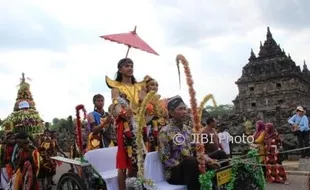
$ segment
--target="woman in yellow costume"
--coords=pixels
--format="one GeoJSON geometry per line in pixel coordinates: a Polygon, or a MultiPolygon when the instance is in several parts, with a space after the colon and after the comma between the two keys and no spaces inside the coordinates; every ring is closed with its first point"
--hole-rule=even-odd
{"type": "Polygon", "coordinates": [[[137,82],[133,74],[133,61],[128,58],[124,58],[119,61],[117,66],[118,68],[116,79],[112,80],[106,76],[106,81],[107,85],[111,90],[112,98],[114,106],[113,105],[114,115],[116,120],[117,142],[118,146],[117,157],[118,178],[119,182],[119,190],[125,190],[126,188],[125,182],[126,176],[126,172],[128,169],[128,176],[136,176],[137,170],[137,161],[136,138],[133,130],[135,123],[134,115],[136,114],[141,103],[145,95],[144,82],[137,82]]]}
{"type": "MultiPolygon", "coordinates": [[[[146,126],[143,131],[145,133],[143,134],[145,145],[146,143],[147,151],[149,151],[147,152],[158,151],[158,133],[160,130],[161,126],[165,125],[167,120],[168,112],[166,108],[164,100],[160,100],[158,101],[149,103],[147,106],[147,117],[146,126]]],[[[157,94],[158,88],[158,82],[154,79],[148,75],[144,77],[144,79],[146,90],[147,93],[151,91],[155,91],[157,94]]]]}
{"type": "Polygon", "coordinates": [[[263,121],[260,120],[256,122],[256,130],[254,134],[253,133],[254,143],[258,149],[258,152],[260,156],[261,161],[262,163],[265,159],[265,144],[264,142],[266,133],[265,130],[265,125],[263,121]]]}

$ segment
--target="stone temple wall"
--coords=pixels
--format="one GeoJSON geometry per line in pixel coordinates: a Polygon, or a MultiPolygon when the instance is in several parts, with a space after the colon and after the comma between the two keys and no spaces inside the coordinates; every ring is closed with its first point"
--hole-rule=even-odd
{"type": "MultiPolygon", "coordinates": [[[[219,117],[219,125],[227,127],[232,135],[239,135],[245,133],[249,133],[245,126],[246,121],[254,126],[256,121],[261,119],[265,122],[272,122],[282,137],[285,149],[289,149],[297,147],[297,138],[291,132],[287,121],[293,114],[297,106],[303,106],[306,110],[310,110],[310,73],[305,62],[302,71],[291,58],[290,55],[285,53],[276,42],[273,38],[268,26],[265,43],[260,42],[260,50],[257,57],[252,49],[249,60],[242,70],[242,76],[235,82],[238,87],[239,93],[233,101],[234,105],[234,112],[230,115],[219,117]]],[[[240,152],[248,147],[241,145],[236,145],[234,151],[240,152]]],[[[254,129],[251,130],[253,135],[254,129]]]]}

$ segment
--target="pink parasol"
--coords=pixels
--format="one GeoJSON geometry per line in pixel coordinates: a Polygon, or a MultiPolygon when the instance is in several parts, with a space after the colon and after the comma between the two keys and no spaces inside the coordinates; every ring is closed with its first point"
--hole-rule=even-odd
{"type": "Polygon", "coordinates": [[[137,27],[135,26],[134,30],[128,33],[124,33],[107,35],[100,36],[100,37],[105,39],[106,40],[111,40],[109,41],[120,43],[128,46],[128,51],[127,49],[126,57],[128,56],[129,50],[131,47],[157,55],[160,55],[153,49],[144,41],[137,35],[136,30],[137,27]]]}

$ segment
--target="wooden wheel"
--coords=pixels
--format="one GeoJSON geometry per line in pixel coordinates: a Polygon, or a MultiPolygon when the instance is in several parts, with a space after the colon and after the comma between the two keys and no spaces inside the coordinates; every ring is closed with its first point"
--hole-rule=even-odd
{"type": "Polygon", "coordinates": [[[63,174],[60,178],[58,182],[57,189],[58,190],[86,190],[86,186],[83,182],[83,179],[80,178],[78,174],[70,172],[63,174]]]}

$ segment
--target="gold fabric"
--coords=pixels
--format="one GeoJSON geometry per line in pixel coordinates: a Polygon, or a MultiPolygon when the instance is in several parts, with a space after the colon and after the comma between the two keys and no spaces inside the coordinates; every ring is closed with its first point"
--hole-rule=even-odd
{"type": "Polygon", "coordinates": [[[123,83],[116,81],[113,80],[106,76],[106,82],[109,88],[114,88],[118,89],[120,93],[124,94],[128,97],[125,97],[130,101],[131,107],[135,110],[138,108],[139,104],[139,94],[144,86],[145,86],[145,83],[143,82],[138,82],[132,85],[123,84],[123,83]]]}

